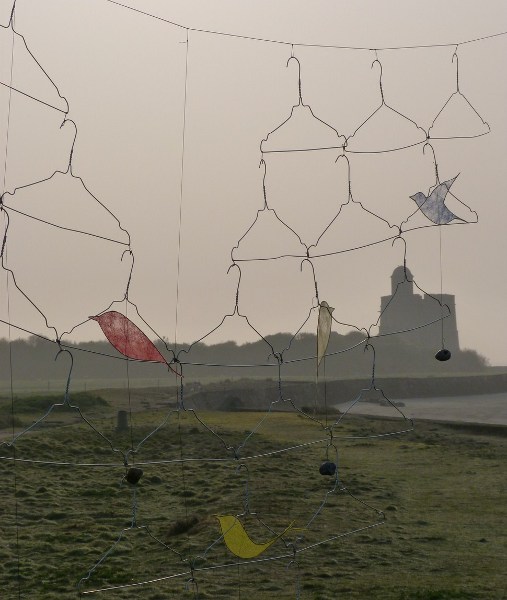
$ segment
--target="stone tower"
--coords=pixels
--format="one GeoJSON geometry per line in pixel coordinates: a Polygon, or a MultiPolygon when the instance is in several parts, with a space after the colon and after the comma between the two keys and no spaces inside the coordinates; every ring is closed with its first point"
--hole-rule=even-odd
{"type": "MultiPolygon", "coordinates": [[[[429,348],[433,351],[440,349],[442,332],[441,309],[439,300],[450,309],[451,314],[443,320],[445,347],[452,352],[459,350],[459,342],[457,326],[454,295],[436,293],[432,294],[416,293],[420,291],[414,283],[412,274],[409,269],[399,266],[394,269],[391,278],[391,295],[381,297],[381,314],[379,326],[379,333],[384,334],[417,328],[432,321],[437,321],[425,327],[401,334],[400,339],[412,343],[429,348]]],[[[447,310],[444,306],[443,315],[447,315],[447,310]]]]}

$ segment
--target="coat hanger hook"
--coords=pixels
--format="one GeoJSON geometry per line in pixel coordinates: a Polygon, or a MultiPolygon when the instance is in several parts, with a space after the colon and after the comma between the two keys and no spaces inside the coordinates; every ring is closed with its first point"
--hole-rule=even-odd
{"type": "Polygon", "coordinates": [[[0,257],[2,265],[3,267],[3,260],[5,249],[5,248],[7,241],[7,236],[10,223],[10,218],[9,214],[3,207],[1,200],[2,196],[0,199],[0,212],[5,216],[5,220],[6,226],[5,224],[4,234],[0,251],[0,257]]]}
{"type": "Polygon", "coordinates": [[[371,350],[373,354],[372,364],[372,368],[371,385],[370,389],[376,389],[375,384],[375,376],[376,358],[376,354],[374,346],[368,341],[365,345],[364,350],[365,353],[367,350],[371,350]]]}
{"type": "Polygon", "coordinates": [[[340,159],[342,159],[346,160],[347,164],[348,182],[348,187],[349,199],[350,199],[352,195],[351,184],[351,169],[349,157],[344,154],[341,154],[336,158],[335,163],[336,164],[338,163],[340,159]]]}
{"type": "Polygon", "coordinates": [[[460,93],[459,82],[459,58],[457,53],[458,47],[456,44],[456,48],[452,56],[452,62],[454,63],[455,59],[456,61],[456,92],[460,93]]]}
{"type": "Polygon", "coordinates": [[[122,253],[120,261],[123,261],[123,259],[125,255],[129,255],[131,258],[131,265],[126,287],[125,289],[124,300],[128,300],[130,286],[133,274],[135,262],[135,257],[133,252],[130,247],[122,253]]]}
{"type": "Polygon", "coordinates": [[[267,166],[265,161],[262,157],[259,166],[259,168],[264,167],[263,180],[262,184],[263,186],[264,208],[268,208],[267,200],[266,185],[267,166]]]}
{"type": "Polygon", "coordinates": [[[310,266],[312,270],[312,274],[314,283],[315,294],[315,298],[318,306],[320,303],[316,275],[314,266],[311,260],[307,257],[302,260],[300,264],[300,270],[302,273],[303,267],[303,265],[307,262],[310,266]]]}
{"type": "Polygon", "coordinates": [[[300,566],[298,562],[295,557],[295,547],[294,550],[294,556],[287,565],[286,568],[287,570],[292,567],[296,570],[295,577],[296,600],[300,600],[301,596],[301,591],[300,570],[300,566]]]}
{"type": "Polygon", "coordinates": [[[404,246],[403,262],[404,276],[404,280],[408,282],[410,282],[407,275],[406,257],[407,255],[407,244],[405,238],[401,236],[403,235],[399,235],[394,238],[392,243],[392,247],[394,246],[395,242],[399,240],[403,242],[404,246]]]}
{"type": "Polygon", "coordinates": [[[384,104],[385,103],[383,90],[383,84],[382,80],[383,76],[383,68],[382,64],[378,58],[375,58],[371,65],[371,69],[376,63],[378,64],[380,69],[379,82],[379,86],[381,97],[382,104],[384,104]]]}
{"type": "Polygon", "coordinates": [[[58,344],[60,347],[58,352],[55,357],[55,362],[61,354],[64,353],[68,354],[70,358],[70,367],[69,372],[67,378],[65,393],[64,402],[68,404],[69,395],[69,391],[71,378],[74,364],[73,357],[72,353],[68,350],[61,347],[59,341],[58,344]]]}
{"type": "Polygon", "coordinates": [[[244,502],[243,500],[244,508],[244,515],[250,515],[249,481],[249,470],[247,464],[241,463],[236,469],[236,473],[240,473],[241,469],[246,469],[246,478],[244,492],[244,502]]]}
{"type": "Polygon", "coordinates": [[[297,63],[298,67],[298,77],[299,97],[299,105],[303,104],[302,100],[302,96],[301,75],[301,64],[298,58],[293,55],[291,55],[287,61],[286,67],[287,66],[288,68],[289,62],[294,59],[297,63]]]}
{"type": "Polygon", "coordinates": [[[10,15],[9,22],[8,26],[13,26],[15,18],[16,0],[14,0],[12,7],[12,9],[10,15]]]}
{"type": "Polygon", "coordinates": [[[425,154],[426,147],[428,146],[431,148],[433,156],[434,166],[435,170],[436,184],[437,186],[440,182],[439,178],[438,165],[434,148],[430,142],[426,142],[423,146],[423,154],[425,154]]]}
{"type": "Polygon", "coordinates": [[[240,266],[235,262],[233,262],[230,266],[227,271],[227,275],[233,267],[237,268],[239,273],[235,299],[235,307],[233,315],[234,314],[239,314],[239,292],[242,272],[240,266]]]}
{"type": "Polygon", "coordinates": [[[199,598],[198,597],[199,591],[198,584],[195,578],[194,579],[193,570],[192,572],[192,576],[188,579],[186,583],[185,588],[186,591],[190,591],[190,589],[192,589],[194,596],[195,599],[199,598]]]}

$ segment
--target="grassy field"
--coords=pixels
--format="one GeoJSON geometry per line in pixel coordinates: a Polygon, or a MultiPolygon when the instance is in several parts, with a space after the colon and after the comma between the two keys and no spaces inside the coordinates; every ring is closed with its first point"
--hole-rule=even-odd
{"type": "MultiPolygon", "coordinates": [[[[349,415],[335,431],[340,483],[319,474],[319,466],[326,457],[325,432],[318,423],[295,413],[260,413],[197,413],[175,410],[167,393],[156,389],[132,393],[132,431],[116,433],[116,409],[126,407],[124,389],[97,392],[107,403],[77,395],[74,401],[93,424],[122,452],[136,446],[158,425],[164,425],[143,443],[135,457],[145,473],[136,487],[125,482],[122,457],[73,410],[56,408],[35,429],[17,439],[14,460],[0,460],[2,488],[0,554],[2,566],[2,599],[63,599],[77,597],[77,584],[82,578],[81,593],[164,577],[160,582],[87,594],[85,598],[162,600],[175,598],[316,599],[354,598],[396,600],[499,600],[505,597],[506,517],[506,428],[418,422],[413,433],[376,439],[344,439],[396,430],[404,423],[349,415]],[[241,519],[252,538],[262,542],[294,522],[294,528],[259,557],[263,562],[242,563],[226,549],[214,515],[244,513],[247,498],[249,511],[241,519]],[[239,459],[225,446],[239,448],[259,422],[261,426],[238,451],[239,459]],[[328,499],[318,516],[306,527],[324,500],[328,499]],[[335,539],[294,554],[331,537],[335,539]]],[[[16,431],[21,431],[48,408],[47,397],[32,411],[26,401],[16,400],[16,431]]],[[[13,437],[9,429],[0,430],[0,456],[14,458],[14,449],[4,443],[13,437]]],[[[0,414],[7,415],[11,401],[0,401],[0,414]]]]}

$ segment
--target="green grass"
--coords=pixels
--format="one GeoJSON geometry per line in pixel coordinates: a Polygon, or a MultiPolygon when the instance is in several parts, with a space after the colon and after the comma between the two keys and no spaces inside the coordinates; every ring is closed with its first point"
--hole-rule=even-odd
{"type": "MultiPolygon", "coordinates": [[[[37,413],[47,411],[53,404],[62,403],[64,399],[62,395],[50,394],[34,394],[20,397],[16,396],[13,398],[15,414],[37,413]]],[[[72,395],[72,399],[70,400],[70,404],[79,406],[83,410],[107,406],[107,401],[95,393],[83,392],[79,392],[72,395]]],[[[11,411],[11,398],[0,397],[0,410],[3,412],[11,411]]],[[[72,410],[66,407],[65,410],[72,410]]]]}
{"type": "MultiPolygon", "coordinates": [[[[198,413],[199,418],[218,435],[214,435],[189,412],[179,414],[172,410],[164,427],[146,441],[136,456],[136,461],[176,461],[143,465],[144,474],[136,488],[137,524],[150,529],[131,529],[133,488],[122,481],[125,472],[120,455],[71,411],[61,417],[53,412],[51,427],[38,427],[16,441],[16,458],[73,463],[102,463],[101,467],[38,464],[0,460],[2,488],[0,549],[2,600],[24,599],[58,600],[76,597],[76,584],[114,543],[114,550],[92,574],[82,589],[102,588],[187,573],[193,558],[200,598],[295,599],[298,577],[302,599],[463,600],[499,600],[506,597],[503,577],[507,535],[505,531],[505,428],[452,428],[443,424],[417,423],[415,433],[374,440],[334,440],[339,452],[339,475],[349,492],[333,493],[310,529],[289,531],[285,539],[302,547],[379,522],[375,508],[385,512],[386,523],[332,541],[296,555],[298,564],[291,563],[290,550],[281,539],[259,558],[288,555],[282,559],[217,569],[208,568],[237,562],[220,540],[216,514],[236,514],[243,511],[247,470],[237,464],[247,465],[250,514],[242,519],[251,536],[261,542],[272,535],[259,520],[280,532],[294,519],[296,528],[304,527],[333,486],[331,480],[318,474],[319,465],[325,458],[325,442],[257,458],[255,456],[325,438],[321,426],[294,413],[271,413],[244,446],[238,461],[224,446],[239,446],[265,413],[198,413]],[[181,455],[195,461],[178,463],[181,455]],[[208,548],[205,559],[197,558],[208,548]]],[[[108,402],[82,408],[84,414],[122,450],[137,444],[168,415],[159,407],[160,399],[140,394],[134,398],[132,432],[116,433],[115,411],[121,404],[120,396],[100,393],[108,402]]],[[[195,598],[188,574],[144,586],[105,591],[85,598],[160,600],[170,598],[195,598]]],[[[335,435],[381,432],[398,425],[382,419],[356,417],[346,420],[335,435]]],[[[0,455],[13,458],[13,449],[3,444],[0,455]]]]}

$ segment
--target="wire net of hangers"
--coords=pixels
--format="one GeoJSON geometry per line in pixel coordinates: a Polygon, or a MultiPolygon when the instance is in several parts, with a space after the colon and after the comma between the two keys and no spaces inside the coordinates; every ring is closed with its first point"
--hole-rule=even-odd
{"type": "MultiPolygon", "coordinates": [[[[347,449],[356,443],[375,454],[384,440],[410,433],[413,424],[375,379],[381,338],[433,327],[437,361],[449,360],[442,323],[452,314],[442,295],[425,293],[406,266],[412,233],[478,222],[477,214],[459,194],[458,172],[440,172],[437,160],[440,140],[475,138],[489,133],[490,125],[461,90],[458,60],[463,43],[444,45],[452,75],[452,88],[425,127],[400,110],[385,78],[384,55],[413,49],[356,49],[374,82],[366,116],[344,131],[305,95],[305,45],[197,30],[156,17],[157,23],[174,36],[174,52],[166,57],[180,70],[179,95],[180,126],[169,142],[179,153],[171,206],[176,253],[166,252],[165,240],[152,239],[157,255],[175,263],[173,295],[165,294],[165,308],[174,315],[174,343],[164,336],[143,308],[146,299],[134,282],[151,265],[135,259],[138,239],[75,162],[84,125],[70,116],[71,104],[56,77],[48,71],[17,23],[14,7],[2,27],[1,113],[5,154],[1,203],[1,263],[4,281],[3,320],[9,334],[9,429],[1,430],[0,455],[4,488],[2,518],[9,551],[7,597],[69,597],[70,593],[108,598],[217,597],[303,597],[326,554],[338,576],[349,538],[385,524],[385,513],[373,500],[383,484],[364,479],[360,464],[349,463],[347,449]],[[202,245],[198,235],[183,218],[189,198],[189,133],[208,117],[193,112],[192,80],[204,75],[192,48],[227,42],[277,48],[269,63],[288,83],[286,107],[250,116],[263,123],[263,134],[248,148],[255,187],[244,193],[256,199],[245,208],[235,179],[224,169],[235,202],[226,211],[215,198],[202,207],[207,224],[219,234],[235,210],[242,217],[231,219],[236,234],[227,250],[228,301],[217,310],[204,310],[206,298],[187,297],[179,285],[192,265],[183,260],[185,244],[202,245]],[[353,324],[340,306],[343,295],[365,294],[368,275],[357,276],[358,284],[339,280],[342,264],[363,251],[379,257],[386,247],[402,265],[391,299],[376,318],[353,324]],[[380,189],[367,198],[355,193],[364,178],[363,159],[383,161],[392,156],[404,156],[424,165],[399,207],[385,201],[380,189]],[[16,337],[29,335],[44,347],[47,358],[65,371],[65,383],[33,404],[16,394],[16,378],[23,377],[23,357],[16,353],[16,337]],[[103,373],[120,360],[125,382],[109,405],[99,397],[73,390],[74,372],[90,353],[103,373]],[[271,382],[261,409],[248,410],[248,388],[228,399],[227,382],[196,401],[196,379],[210,377],[219,367],[235,378],[252,376],[271,382]],[[397,297],[416,288],[435,305],[433,315],[398,330],[379,333],[379,322],[397,297]],[[234,363],[202,353],[230,325],[258,343],[259,361],[244,360],[239,345],[234,363]],[[347,397],[336,398],[328,372],[337,372],[348,355],[368,363],[368,381],[347,397]],[[156,403],[146,401],[130,383],[148,368],[158,368],[156,403]],[[283,340],[262,326],[262,317],[284,318],[288,302],[298,315],[283,340]],[[18,125],[32,109],[30,130],[41,136],[26,154],[16,137],[18,125]],[[182,345],[176,336],[183,316],[205,326],[192,343],[182,345]],[[364,402],[379,402],[391,411],[388,419],[354,418],[364,402]],[[312,372],[311,403],[302,401],[294,381],[303,368],[312,372]],[[85,329],[109,344],[107,353],[71,341],[85,329]],[[297,352],[300,332],[314,332],[316,343],[311,355],[297,352]],[[57,168],[48,158],[47,144],[57,139],[62,149],[57,168]],[[42,526],[45,535],[34,549],[24,532],[42,526]],[[347,226],[351,214],[369,224],[361,230],[347,226]],[[211,411],[216,398],[230,402],[226,411],[211,411]],[[294,188],[303,188],[306,202],[293,202],[294,188]],[[281,294],[289,277],[298,279],[298,287],[281,294]],[[39,328],[28,326],[17,315],[29,315],[39,328]],[[63,258],[73,267],[58,271],[63,258]]],[[[132,209],[139,221],[156,221],[148,189],[132,209]]],[[[234,125],[223,124],[221,139],[214,140],[217,156],[223,143],[235,149],[234,125]]],[[[211,277],[203,283],[203,295],[212,299],[215,285],[211,277]]],[[[129,11],[140,29],[151,14],[129,11]]],[[[342,52],[341,47],[313,47],[312,52],[342,52]]],[[[130,10],[119,3],[103,2],[110,10],[130,10]]],[[[207,249],[202,246],[199,261],[207,261],[207,249]]],[[[220,63],[203,67],[220,71],[220,63]]]]}

